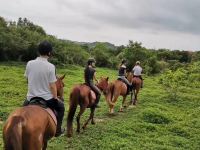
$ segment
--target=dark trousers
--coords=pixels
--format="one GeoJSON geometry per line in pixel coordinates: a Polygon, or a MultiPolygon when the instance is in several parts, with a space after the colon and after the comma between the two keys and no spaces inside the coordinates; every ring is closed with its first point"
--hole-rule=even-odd
{"type": "MultiPolygon", "coordinates": [[[[61,130],[62,121],[64,116],[65,106],[64,108],[64,103],[58,100],[54,99],[49,99],[51,100],[44,101],[47,103],[47,107],[48,107],[54,111],[55,109],[57,113],[56,117],[57,119],[57,132],[60,132],[61,130]]],[[[29,101],[25,100],[23,106],[27,106],[29,103],[29,101]]]]}
{"type": "Polygon", "coordinates": [[[93,82],[87,82],[89,83],[85,83],[95,92],[96,96],[96,100],[95,103],[96,101],[95,105],[97,105],[99,102],[101,96],[101,92],[99,88],[96,86],[95,85],[93,82]]]}

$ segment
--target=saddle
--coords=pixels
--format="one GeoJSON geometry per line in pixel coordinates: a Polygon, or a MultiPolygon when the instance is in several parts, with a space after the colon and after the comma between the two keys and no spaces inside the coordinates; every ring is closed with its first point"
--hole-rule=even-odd
{"type": "Polygon", "coordinates": [[[117,78],[117,80],[123,82],[127,87],[128,89],[129,87],[127,83],[126,85],[126,82],[122,79],[121,78],[117,78]]]}
{"type": "Polygon", "coordinates": [[[91,98],[94,99],[96,99],[96,94],[95,93],[90,87],[87,83],[82,84],[85,85],[89,87],[90,89],[91,98]]]}
{"type": "Polygon", "coordinates": [[[133,84],[132,87],[129,87],[129,86],[123,79],[119,78],[117,78],[117,80],[123,82],[127,87],[127,91],[126,95],[129,95],[129,92],[131,92],[133,88],[133,84]]]}
{"type": "Polygon", "coordinates": [[[28,104],[29,105],[36,105],[42,107],[51,117],[54,121],[55,125],[57,125],[57,121],[56,116],[57,118],[57,114],[56,110],[54,110],[48,107],[47,103],[43,98],[39,97],[34,97],[33,99],[32,97],[28,104]]]}

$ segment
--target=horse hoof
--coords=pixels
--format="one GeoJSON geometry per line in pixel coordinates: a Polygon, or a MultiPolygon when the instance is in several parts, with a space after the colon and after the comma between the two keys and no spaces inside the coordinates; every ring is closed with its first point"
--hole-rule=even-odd
{"type": "Polygon", "coordinates": [[[114,115],[114,112],[109,112],[109,115],[114,115]]]}
{"type": "Polygon", "coordinates": [[[127,108],[129,106],[124,105],[126,106],[123,106],[123,108],[127,108]]]}
{"type": "Polygon", "coordinates": [[[72,137],[72,134],[67,134],[67,137],[70,138],[72,137]]]}
{"type": "Polygon", "coordinates": [[[93,121],[90,123],[94,125],[97,124],[93,121]]]}
{"type": "Polygon", "coordinates": [[[137,106],[133,105],[130,105],[130,108],[135,108],[137,106]]]}

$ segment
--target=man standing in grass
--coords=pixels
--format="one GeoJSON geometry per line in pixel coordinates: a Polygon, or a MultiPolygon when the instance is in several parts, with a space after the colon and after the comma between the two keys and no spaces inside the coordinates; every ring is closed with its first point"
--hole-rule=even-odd
{"type": "Polygon", "coordinates": [[[48,63],[48,58],[51,56],[52,52],[52,46],[49,42],[45,41],[44,41],[39,44],[38,49],[40,56],[35,59],[28,62],[26,67],[25,76],[27,78],[28,82],[28,88],[27,99],[24,103],[25,107],[32,100],[37,97],[44,99],[46,102],[48,107],[56,110],[58,114],[57,117],[57,129],[55,137],[60,135],[64,132],[61,128],[65,108],[64,107],[64,103],[59,99],[58,99],[57,95],[56,80],[57,82],[55,71],[55,66],[49,62],[48,63]]]}

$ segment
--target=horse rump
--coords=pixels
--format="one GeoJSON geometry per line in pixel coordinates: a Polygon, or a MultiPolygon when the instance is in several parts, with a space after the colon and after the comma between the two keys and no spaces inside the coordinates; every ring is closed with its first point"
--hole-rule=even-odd
{"type": "Polygon", "coordinates": [[[22,147],[22,133],[23,123],[24,119],[20,116],[12,116],[6,123],[3,130],[3,134],[4,146],[5,150],[20,150],[24,149],[22,147]]]}

